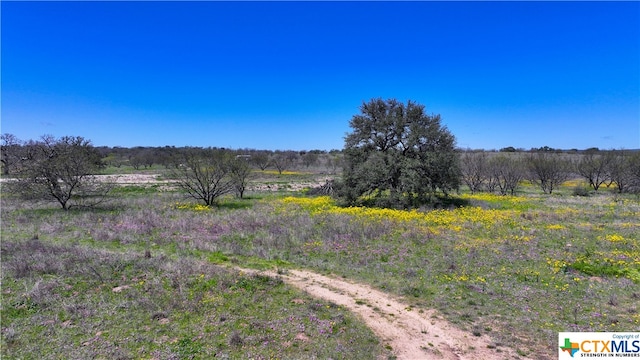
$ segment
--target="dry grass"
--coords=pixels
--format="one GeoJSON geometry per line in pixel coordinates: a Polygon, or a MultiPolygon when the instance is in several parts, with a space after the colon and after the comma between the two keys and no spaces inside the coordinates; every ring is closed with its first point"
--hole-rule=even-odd
{"type": "MultiPolygon", "coordinates": [[[[535,358],[554,358],[558,331],[640,331],[640,316],[636,305],[640,294],[636,275],[640,269],[639,227],[640,203],[636,197],[604,193],[586,197],[571,196],[571,187],[546,196],[529,186],[517,198],[480,195],[464,196],[474,209],[446,211],[417,216],[401,213],[338,208],[330,203],[325,207],[307,207],[304,202],[284,201],[281,195],[256,195],[246,200],[225,200],[219,208],[203,209],[185,205],[183,196],[151,187],[131,188],[120,191],[112,208],[87,212],[62,212],[44,205],[33,206],[2,198],[3,314],[3,355],[17,357],[27,343],[46,333],[61,342],[59,348],[87,355],[83,342],[107,336],[99,319],[104,317],[102,304],[110,308],[141,309],[135,335],[122,329],[108,332],[119,342],[141,336],[143,347],[99,348],[94,354],[107,357],[174,356],[188,358],[190,354],[255,350],[252,354],[265,357],[279,345],[291,350],[294,358],[312,354],[311,345],[327,350],[327,357],[341,358],[343,347],[366,349],[348,358],[367,357],[379,350],[366,330],[350,330],[356,323],[345,325],[346,336],[340,340],[312,338],[307,330],[314,324],[306,322],[304,332],[311,340],[302,340],[294,328],[275,332],[279,343],[259,347],[256,331],[268,331],[265,324],[285,325],[288,313],[297,307],[286,301],[302,296],[281,285],[248,278],[252,293],[242,291],[228,292],[238,275],[207,269],[225,301],[224,310],[203,307],[202,302],[210,298],[197,276],[212,263],[231,263],[259,267],[304,267],[356,279],[405,298],[417,308],[437,308],[447,319],[472,332],[491,336],[497,344],[514,347],[535,358]],[[89,315],[97,320],[86,329],[62,327],[69,317],[89,315]],[[174,324],[183,324],[178,335],[164,334],[157,325],[164,314],[174,324]],[[77,290],[95,289],[90,298],[56,297],[52,294],[64,294],[65,285],[77,290]],[[132,298],[114,300],[113,287],[135,284],[133,278],[146,284],[118,293],[132,298]],[[223,333],[202,328],[207,321],[226,326],[231,318],[238,320],[223,333]],[[280,298],[273,307],[255,307],[263,297],[280,298]],[[128,273],[125,283],[108,270],[122,266],[128,273]],[[189,305],[203,311],[192,319],[187,316],[189,305]],[[165,295],[164,301],[148,294],[144,288],[165,295]],[[248,310],[236,319],[231,314],[244,308],[248,310]],[[203,350],[200,335],[205,334],[207,350],[203,350]],[[252,321],[259,314],[269,314],[268,318],[252,321]],[[122,254],[110,260],[111,253],[122,254]],[[91,264],[95,271],[81,264],[91,264]]],[[[295,316],[297,325],[305,318],[304,311],[295,316]]],[[[127,320],[115,318],[109,326],[127,320]]]]}
{"type": "Polygon", "coordinates": [[[98,358],[128,359],[141,358],[178,359],[240,358],[320,358],[369,359],[385,352],[369,329],[360,324],[344,309],[313,299],[285,285],[277,278],[244,274],[220,267],[201,258],[206,253],[213,258],[213,237],[227,230],[199,223],[191,210],[176,209],[173,194],[161,194],[157,197],[129,197],[115,208],[104,210],[63,212],[41,207],[26,207],[5,197],[2,205],[2,358],[75,359],[98,358]]]}

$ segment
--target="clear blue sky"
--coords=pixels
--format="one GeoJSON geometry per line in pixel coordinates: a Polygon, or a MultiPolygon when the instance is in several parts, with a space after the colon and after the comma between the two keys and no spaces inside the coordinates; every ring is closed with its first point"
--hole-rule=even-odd
{"type": "Polygon", "coordinates": [[[453,132],[460,147],[495,149],[510,146],[526,148],[545,146],[560,148],[640,148],[640,2],[155,2],[1,2],[1,130],[25,140],[39,138],[42,134],[83,136],[99,146],[208,146],[281,150],[341,149],[351,116],[358,113],[360,104],[373,98],[411,99],[425,105],[428,112],[441,114],[444,124],[453,132]]]}

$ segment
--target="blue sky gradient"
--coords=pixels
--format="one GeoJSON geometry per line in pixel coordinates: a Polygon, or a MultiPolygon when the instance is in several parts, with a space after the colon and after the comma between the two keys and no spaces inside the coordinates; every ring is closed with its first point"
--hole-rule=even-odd
{"type": "Polygon", "coordinates": [[[640,2],[5,2],[1,2],[1,91],[1,130],[25,140],[39,138],[42,134],[84,136],[99,146],[207,146],[280,150],[342,149],[349,121],[363,102],[377,97],[416,101],[426,106],[429,113],[438,113],[463,148],[497,149],[508,146],[524,148],[547,146],[558,148],[640,148],[640,2]]]}

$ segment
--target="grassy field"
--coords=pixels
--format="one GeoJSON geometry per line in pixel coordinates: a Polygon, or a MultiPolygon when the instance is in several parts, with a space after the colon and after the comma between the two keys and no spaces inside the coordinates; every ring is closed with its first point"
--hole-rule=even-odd
{"type": "Polygon", "coordinates": [[[418,308],[436,308],[460,328],[491,336],[498,345],[513,347],[521,356],[538,359],[556,358],[557,331],[640,331],[640,202],[637,197],[615,195],[605,190],[588,197],[572,196],[573,183],[550,195],[542,195],[539,189],[526,185],[517,197],[462,193],[457,201],[465,207],[427,212],[338,207],[327,197],[306,197],[299,193],[253,193],[249,199],[226,199],[218,208],[206,208],[159,187],[126,186],[116,190],[109,209],[63,212],[53,206],[24,204],[3,195],[2,204],[2,358],[208,358],[213,357],[370,359],[387,353],[371,333],[341,307],[308,298],[274,278],[244,275],[228,269],[234,265],[258,268],[305,268],[357,280],[400,296],[418,308]]]}
{"type": "MultiPolygon", "coordinates": [[[[246,274],[215,265],[230,260],[220,252],[206,250],[210,245],[191,246],[188,238],[196,235],[206,224],[196,224],[201,218],[192,214],[199,207],[184,209],[169,196],[150,196],[146,194],[136,200],[130,194],[126,208],[91,212],[63,212],[56,209],[13,207],[9,201],[3,201],[2,265],[2,359],[145,359],[272,358],[297,359],[333,358],[337,359],[372,358],[385,351],[371,332],[345,310],[333,304],[313,299],[285,285],[279,279],[246,274]]],[[[270,267],[270,262],[248,259],[246,263],[270,267]]],[[[239,211],[231,208],[219,213],[239,211]]]]}

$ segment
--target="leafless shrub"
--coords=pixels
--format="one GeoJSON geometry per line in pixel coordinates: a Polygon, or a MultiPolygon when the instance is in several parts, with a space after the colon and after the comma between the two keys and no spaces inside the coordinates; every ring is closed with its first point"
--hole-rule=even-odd
{"type": "Polygon", "coordinates": [[[472,193],[474,193],[482,190],[487,180],[489,172],[488,169],[489,163],[487,155],[485,152],[465,152],[461,157],[461,168],[462,178],[464,182],[469,188],[472,193]]]}
{"type": "Polygon", "coordinates": [[[295,165],[297,161],[299,156],[296,152],[292,151],[277,151],[270,159],[270,163],[278,170],[279,174],[288,169],[291,169],[295,165]]]}
{"type": "Polygon", "coordinates": [[[108,193],[111,189],[112,185],[99,181],[93,176],[102,165],[100,155],[93,147],[90,141],[80,137],[73,137],[67,136],[57,139],[49,135],[44,135],[40,141],[26,143],[24,147],[24,158],[20,161],[21,166],[16,171],[15,181],[7,182],[5,186],[9,192],[20,196],[26,200],[40,201],[45,200],[56,200],[64,211],[74,207],[93,207],[104,202],[108,193]]]}
{"type": "Polygon", "coordinates": [[[180,164],[172,174],[177,180],[178,187],[185,191],[192,198],[202,202],[208,206],[215,205],[219,197],[233,191],[234,189],[234,182],[231,176],[231,155],[221,150],[211,149],[189,149],[183,152],[183,156],[180,164]]]}
{"type": "Polygon", "coordinates": [[[570,173],[570,162],[559,154],[548,151],[537,151],[539,152],[531,153],[527,158],[527,164],[529,171],[529,180],[539,185],[544,192],[550,194],[562,183],[569,179],[570,173]]]}
{"type": "Polygon", "coordinates": [[[45,307],[54,302],[54,298],[58,297],[57,290],[61,284],[56,280],[46,280],[38,279],[35,283],[24,295],[24,297],[28,298],[32,304],[34,304],[40,307],[45,307]]]}
{"type": "Polygon", "coordinates": [[[619,193],[628,192],[633,192],[640,193],[640,152],[630,153],[632,152],[621,150],[617,150],[609,153],[608,155],[610,158],[607,162],[608,167],[607,169],[608,177],[610,182],[609,185],[615,183],[619,193]]]}
{"type": "Polygon", "coordinates": [[[12,134],[5,133],[0,136],[0,162],[2,165],[2,169],[3,175],[8,175],[19,168],[21,162],[24,157],[24,142],[12,134]]]}
{"type": "Polygon", "coordinates": [[[60,259],[62,252],[59,247],[51,246],[47,246],[41,241],[37,239],[34,239],[23,242],[2,241],[3,266],[8,270],[17,278],[26,278],[49,274],[57,274],[63,270],[64,266],[60,259]]]}
{"type": "Polygon", "coordinates": [[[607,181],[608,176],[607,172],[608,164],[612,157],[596,153],[598,152],[592,150],[583,155],[576,163],[575,167],[578,174],[587,180],[592,188],[597,192],[601,185],[607,181]]]}
{"type": "Polygon", "coordinates": [[[491,174],[490,177],[494,181],[502,195],[510,194],[514,195],[519,185],[520,181],[524,178],[525,172],[524,166],[521,159],[515,157],[503,155],[498,155],[498,156],[491,158],[488,165],[491,174]]]}
{"type": "Polygon", "coordinates": [[[312,196],[317,195],[323,195],[330,196],[334,195],[334,188],[335,182],[332,180],[327,180],[324,185],[318,186],[320,187],[311,188],[306,194],[312,196]]]}

